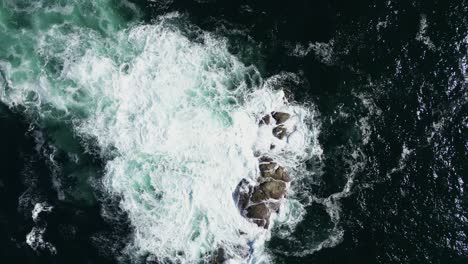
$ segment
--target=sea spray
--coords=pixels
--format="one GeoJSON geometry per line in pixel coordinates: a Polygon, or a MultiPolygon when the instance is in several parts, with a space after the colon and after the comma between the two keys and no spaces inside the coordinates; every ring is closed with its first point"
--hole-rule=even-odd
{"type": "MultiPolygon", "coordinates": [[[[50,119],[72,124],[76,134],[86,141],[96,142],[106,163],[103,185],[108,194],[122,197],[121,207],[127,212],[134,229],[133,243],[127,246],[127,253],[136,258],[148,254],[160,261],[191,263],[203,260],[208,261],[217,249],[222,248],[231,259],[241,262],[261,262],[268,259],[262,249],[270,231],[259,228],[241,216],[233,199],[234,188],[243,178],[252,179],[258,177],[258,153],[267,153],[279,161],[294,176],[304,168],[301,162],[321,152],[317,142],[317,130],[313,125],[314,112],[308,108],[288,103],[280,87],[276,87],[274,80],[264,82],[254,66],[246,66],[228,51],[226,40],[212,35],[190,26],[178,14],[170,14],[149,25],[139,25],[117,31],[111,36],[104,36],[94,29],[83,28],[65,23],[54,25],[37,34],[27,32],[32,45],[26,52],[38,51],[35,56],[23,56],[19,64],[4,58],[0,63],[5,80],[1,93],[1,100],[11,106],[22,106],[30,116],[43,125],[50,119]],[[295,134],[287,144],[258,128],[258,121],[267,112],[284,110],[292,114],[291,129],[295,134]],[[278,147],[273,149],[269,147],[273,141],[278,147]]],[[[282,218],[295,224],[304,211],[300,203],[286,199],[282,218]],[[288,217],[284,212],[295,214],[288,217]]]]}

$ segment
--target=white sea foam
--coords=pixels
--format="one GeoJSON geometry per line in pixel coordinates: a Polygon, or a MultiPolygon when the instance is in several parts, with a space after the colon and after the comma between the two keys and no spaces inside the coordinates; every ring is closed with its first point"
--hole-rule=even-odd
{"type": "Polygon", "coordinates": [[[50,206],[45,202],[41,203],[36,203],[34,208],[32,212],[32,218],[34,222],[37,222],[39,218],[39,215],[43,212],[51,212],[53,208],[54,207],[50,206]]]}
{"type": "Polygon", "coordinates": [[[323,63],[329,65],[333,64],[333,59],[334,39],[332,39],[327,42],[313,42],[315,43],[310,42],[306,45],[298,43],[294,46],[294,48],[290,50],[290,55],[297,57],[304,57],[308,55],[312,50],[316,57],[323,63]]]}
{"type": "Polygon", "coordinates": [[[47,250],[52,254],[56,254],[56,248],[49,242],[45,241],[43,237],[46,230],[45,226],[44,228],[38,227],[33,227],[31,231],[27,234],[26,238],[26,242],[32,249],[36,251],[41,250],[47,250]]]}
{"type": "Polygon", "coordinates": [[[434,44],[429,37],[428,35],[427,37],[427,30],[428,26],[427,22],[427,18],[425,14],[421,14],[420,21],[420,25],[419,30],[416,36],[416,40],[423,42],[430,50],[435,50],[436,48],[434,44]]]}
{"type": "Polygon", "coordinates": [[[56,254],[57,250],[51,243],[44,240],[44,232],[45,234],[47,224],[38,222],[42,216],[40,216],[42,212],[52,212],[53,207],[48,205],[45,201],[41,203],[36,203],[34,208],[32,211],[32,218],[36,225],[32,229],[26,236],[26,242],[32,249],[36,251],[41,250],[48,250],[52,254],[56,254]]]}
{"type": "MultiPolygon", "coordinates": [[[[142,25],[118,32],[110,40],[88,30],[66,26],[55,26],[38,37],[37,49],[42,56],[56,57],[64,63],[58,78],[42,73],[27,82],[12,83],[15,89],[2,93],[1,100],[11,105],[20,104],[39,112],[40,117],[50,118],[51,112],[46,106],[61,110],[73,123],[77,133],[85,139],[93,138],[102,150],[102,155],[107,161],[103,184],[108,192],[122,197],[121,207],[127,212],[135,231],[132,243],[127,249],[128,254],[136,256],[148,253],[160,260],[164,259],[176,262],[191,263],[209,259],[209,253],[222,246],[233,262],[264,262],[269,260],[262,249],[270,231],[258,227],[241,216],[231,195],[242,178],[253,179],[258,175],[258,155],[267,154],[273,157],[296,177],[304,169],[303,161],[322,152],[317,140],[319,130],[314,124],[314,112],[308,107],[287,103],[282,91],[276,89],[274,79],[264,82],[255,68],[246,66],[228,52],[225,40],[193,28],[183,26],[177,14],[170,14],[152,25],[142,25]],[[258,120],[272,111],[285,111],[293,115],[285,124],[292,135],[283,140],[273,137],[270,126],[258,127],[258,120]],[[198,36],[195,40],[187,38],[180,27],[198,36]],[[36,95],[33,102],[26,95],[31,92],[36,95]]],[[[277,220],[293,226],[305,211],[298,201],[289,199],[284,202],[284,208],[277,220]]],[[[15,70],[9,65],[3,65],[8,79],[15,70]]],[[[34,234],[40,234],[42,230],[35,230],[34,234]]]]}

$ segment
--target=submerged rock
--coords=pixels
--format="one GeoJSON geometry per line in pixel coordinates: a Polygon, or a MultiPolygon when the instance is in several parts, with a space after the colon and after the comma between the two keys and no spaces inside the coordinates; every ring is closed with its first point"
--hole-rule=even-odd
{"type": "Polygon", "coordinates": [[[227,256],[225,251],[224,248],[220,247],[217,251],[216,250],[212,256],[211,263],[214,264],[221,264],[225,262],[225,261],[229,259],[229,256],[227,256]]]}
{"type": "Polygon", "coordinates": [[[290,114],[282,112],[272,112],[272,116],[276,121],[277,124],[281,124],[285,122],[290,118],[290,114]]]}
{"type": "Polygon", "coordinates": [[[252,222],[256,224],[260,227],[265,227],[263,228],[267,229],[269,225],[269,219],[253,219],[252,222]]]}
{"type": "Polygon", "coordinates": [[[241,211],[248,206],[252,191],[252,188],[246,179],[242,179],[240,183],[237,186],[235,192],[233,196],[237,206],[241,211]]]}
{"type": "Polygon", "coordinates": [[[272,158],[265,156],[263,156],[259,158],[259,161],[262,162],[271,162],[274,160],[272,158]]]}
{"type": "Polygon", "coordinates": [[[273,132],[273,135],[279,139],[283,139],[286,135],[287,133],[287,129],[282,125],[275,127],[272,132],[273,132]]]}
{"type": "Polygon", "coordinates": [[[270,115],[266,115],[260,120],[259,125],[269,125],[270,123],[270,115]]]}

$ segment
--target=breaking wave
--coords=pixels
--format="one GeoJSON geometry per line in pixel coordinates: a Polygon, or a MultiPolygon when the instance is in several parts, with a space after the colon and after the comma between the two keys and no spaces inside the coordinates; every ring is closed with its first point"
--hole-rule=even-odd
{"type": "MultiPolygon", "coordinates": [[[[322,153],[317,140],[319,132],[312,107],[298,105],[287,101],[276,77],[264,80],[254,66],[246,66],[228,51],[226,40],[189,25],[179,14],[169,14],[150,25],[133,25],[126,29],[117,30],[111,35],[100,34],[95,30],[68,23],[55,24],[39,32],[25,31],[21,38],[30,42],[22,51],[12,50],[7,52],[17,60],[1,60],[2,80],[1,100],[12,107],[21,106],[37,122],[44,124],[51,120],[72,124],[75,132],[85,142],[96,142],[106,163],[103,187],[109,194],[121,197],[121,206],[128,214],[134,229],[133,241],[127,248],[127,253],[136,258],[143,256],[165,262],[191,263],[210,259],[211,253],[221,247],[233,261],[259,263],[269,258],[262,248],[264,243],[270,236],[270,231],[258,227],[242,217],[233,199],[234,189],[243,178],[254,180],[258,175],[258,156],[268,154],[285,167],[293,177],[306,177],[303,161],[322,153]],[[273,111],[284,111],[292,114],[287,124],[290,133],[289,138],[281,140],[273,136],[268,127],[258,127],[261,117],[273,111]]],[[[284,200],[281,214],[276,220],[285,225],[295,225],[302,219],[305,209],[299,201],[289,198],[284,200]]]]}

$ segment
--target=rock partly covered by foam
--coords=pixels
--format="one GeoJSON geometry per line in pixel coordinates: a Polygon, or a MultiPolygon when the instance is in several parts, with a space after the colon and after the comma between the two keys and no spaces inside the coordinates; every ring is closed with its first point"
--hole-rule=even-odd
{"type": "MultiPolygon", "coordinates": [[[[259,157],[259,177],[253,183],[243,179],[238,185],[235,192],[235,198],[239,209],[244,217],[248,218],[252,222],[261,227],[268,228],[271,214],[280,210],[280,201],[287,194],[288,183],[291,179],[283,167],[271,158],[266,156],[259,157]]],[[[272,134],[279,139],[283,139],[288,133],[286,126],[283,124],[292,116],[288,113],[274,111],[262,117],[258,124],[261,126],[271,124],[273,117],[275,126],[272,130],[272,134]]]]}
{"type": "Polygon", "coordinates": [[[282,125],[278,125],[280,126],[276,126],[272,131],[273,135],[279,139],[283,139],[287,134],[287,128],[282,125]]]}
{"type": "Polygon", "coordinates": [[[285,182],[281,181],[273,180],[262,183],[257,187],[262,190],[267,196],[268,197],[274,199],[280,199],[285,195],[287,186],[285,182]]]}
{"type": "Polygon", "coordinates": [[[287,187],[286,181],[282,180],[285,176],[288,181],[290,180],[283,168],[272,161],[267,162],[259,165],[261,175],[258,179],[257,185],[255,187],[245,179],[240,182],[237,187],[235,192],[237,201],[237,205],[245,217],[251,219],[251,221],[261,227],[268,228],[271,213],[279,211],[280,200],[286,195],[287,187]]]}
{"type": "Polygon", "coordinates": [[[266,115],[260,120],[259,125],[269,125],[270,123],[270,115],[266,115]]]}
{"type": "Polygon", "coordinates": [[[270,179],[278,180],[286,182],[288,182],[291,180],[288,174],[285,172],[283,167],[278,165],[274,162],[268,162],[266,163],[261,163],[259,166],[260,172],[262,177],[265,179],[272,178],[270,179]]]}
{"type": "Polygon", "coordinates": [[[259,120],[259,125],[270,125],[271,123],[271,119],[272,117],[275,121],[276,125],[273,129],[272,132],[274,136],[280,139],[283,139],[288,133],[287,129],[286,128],[283,124],[284,123],[289,119],[291,115],[289,113],[281,112],[275,112],[275,111],[262,117],[260,121],[259,120]]]}
{"type": "Polygon", "coordinates": [[[290,114],[289,113],[279,112],[272,112],[272,116],[276,121],[277,124],[281,124],[285,122],[290,118],[290,114]]]}

